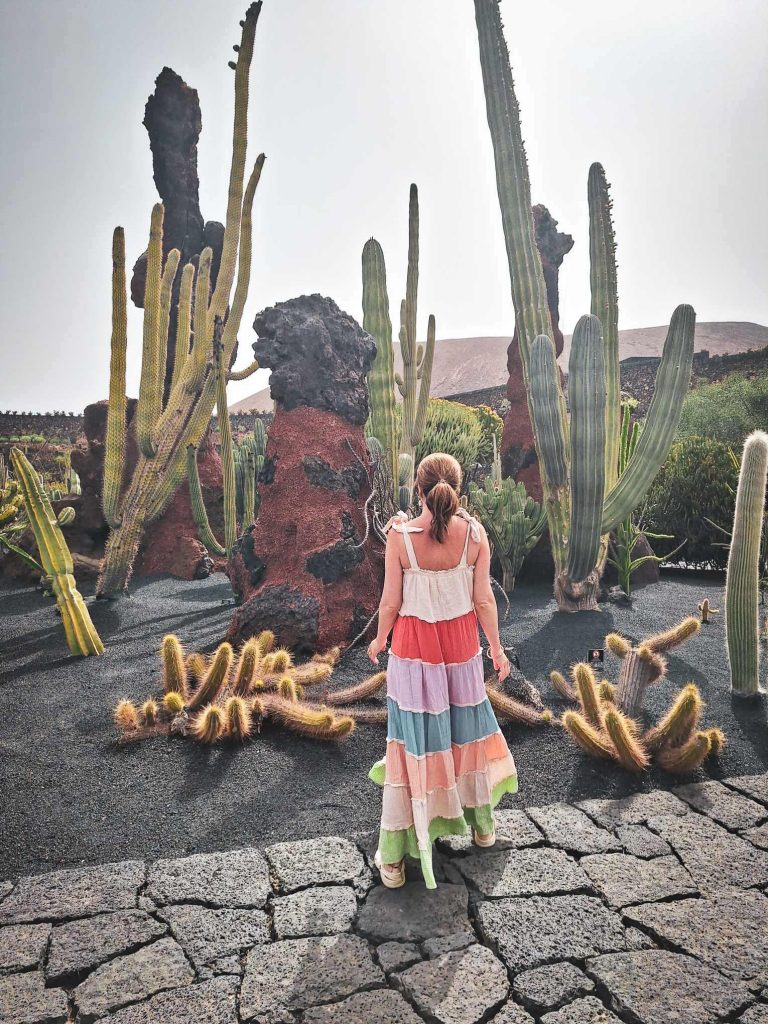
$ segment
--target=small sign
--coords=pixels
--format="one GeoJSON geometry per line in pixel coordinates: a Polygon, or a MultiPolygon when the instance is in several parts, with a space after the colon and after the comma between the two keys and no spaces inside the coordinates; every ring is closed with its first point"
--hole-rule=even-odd
{"type": "Polygon", "coordinates": [[[589,664],[602,664],[604,661],[604,649],[593,648],[588,650],[587,660],[589,664]]]}

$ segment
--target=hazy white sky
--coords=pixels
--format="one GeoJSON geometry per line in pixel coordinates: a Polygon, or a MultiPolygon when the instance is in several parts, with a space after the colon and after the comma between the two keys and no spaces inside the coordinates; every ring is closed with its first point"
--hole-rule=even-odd
{"type": "MultiPolygon", "coordinates": [[[[264,0],[252,71],[251,156],[264,149],[268,159],[256,199],[255,252],[250,297],[241,333],[241,366],[250,359],[253,314],[266,305],[309,291],[327,294],[360,319],[360,254],[370,234],[385,247],[393,311],[404,288],[408,186],[417,181],[421,200],[420,329],[434,311],[439,337],[512,333],[513,315],[481,81],[472,0],[264,0]]],[[[589,305],[586,182],[590,161],[602,160],[612,184],[619,259],[621,327],[663,324],[678,302],[692,302],[700,320],[768,320],[768,191],[766,185],[768,106],[768,3],[752,0],[503,0],[502,9],[521,105],[535,202],[543,202],[577,242],[561,273],[561,315],[566,333],[589,305]]],[[[0,121],[3,143],[0,165],[0,408],[77,410],[108,393],[111,233],[115,224],[125,225],[130,262],[144,247],[155,193],[142,109],[160,69],[168,64],[199,92],[204,120],[200,148],[201,208],[206,219],[223,219],[229,166],[233,79],[227,64],[247,0],[0,0],[0,121]]],[[[135,393],[140,360],[140,313],[132,308],[128,393],[135,393]]],[[[266,371],[229,389],[232,402],[264,385],[266,371]]]]}

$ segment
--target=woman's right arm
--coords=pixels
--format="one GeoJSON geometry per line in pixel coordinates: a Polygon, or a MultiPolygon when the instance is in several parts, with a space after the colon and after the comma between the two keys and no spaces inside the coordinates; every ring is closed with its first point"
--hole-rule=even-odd
{"type": "Polygon", "coordinates": [[[481,527],[480,551],[475,562],[473,593],[474,608],[481,626],[489,642],[491,658],[501,682],[509,673],[509,662],[503,651],[499,636],[497,606],[491,583],[490,570],[491,557],[489,544],[485,530],[481,527]]]}

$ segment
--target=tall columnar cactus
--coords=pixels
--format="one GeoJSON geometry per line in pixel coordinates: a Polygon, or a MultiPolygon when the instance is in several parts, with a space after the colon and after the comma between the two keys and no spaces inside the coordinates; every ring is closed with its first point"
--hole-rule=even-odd
{"type": "Polygon", "coordinates": [[[127,312],[124,229],[118,226],[113,233],[112,264],[112,320],[109,409],[106,428],[102,501],[103,512],[106,522],[113,529],[119,525],[119,515],[118,510],[123,471],[126,436],[126,361],[127,339],[127,312]]]}
{"type": "Polygon", "coordinates": [[[725,601],[726,633],[732,692],[740,696],[751,696],[763,690],[759,677],[759,559],[768,470],[768,434],[757,430],[746,439],[742,456],[727,571],[725,601]]]}
{"type": "Polygon", "coordinates": [[[618,478],[619,411],[618,398],[618,343],[614,243],[607,186],[602,168],[595,164],[589,176],[592,308],[607,324],[601,332],[597,316],[580,321],[573,338],[571,358],[572,419],[569,423],[552,340],[553,335],[540,257],[535,241],[529,178],[509,57],[501,23],[498,0],[475,0],[481,63],[521,358],[538,456],[556,575],[555,594],[562,611],[595,610],[607,535],[637,507],[662,464],[674,436],[691,372],[695,317],[691,306],[679,306],[673,314],[656,381],[656,388],[643,431],[624,473],[618,478]],[[602,408],[602,428],[599,424],[596,403],[602,408]]]}
{"type": "Polygon", "coordinates": [[[91,619],[82,597],[77,589],[73,573],[73,561],[43,485],[35,471],[20,449],[15,448],[10,452],[14,476],[24,500],[27,516],[35,536],[42,568],[48,578],[61,615],[68,647],[72,654],[85,656],[103,654],[104,647],[91,619]]]}
{"type": "Polygon", "coordinates": [[[376,356],[368,376],[370,415],[367,426],[367,432],[378,440],[386,455],[392,487],[392,497],[396,500],[398,493],[399,424],[396,413],[394,357],[384,254],[380,244],[372,237],[365,244],[362,255],[363,305],[363,328],[374,338],[377,348],[376,356]]]}
{"type": "MultiPolygon", "coordinates": [[[[201,252],[195,288],[195,306],[192,322],[192,346],[175,376],[167,401],[163,406],[163,371],[167,338],[161,336],[170,284],[175,275],[174,258],[170,253],[161,269],[163,208],[159,203],[152,212],[144,309],[144,342],[140,392],[136,418],[140,456],[127,489],[115,505],[98,588],[99,596],[118,596],[125,591],[145,528],[165,511],[186,474],[189,445],[197,446],[208,426],[217,395],[218,376],[214,366],[213,338],[216,318],[226,318],[221,338],[221,366],[229,370],[247,295],[251,262],[252,205],[265,157],[259,156],[244,190],[247,131],[248,84],[256,27],[261,7],[260,0],[250,5],[243,22],[235,70],[235,100],[233,144],[226,222],[219,271],[212,294],[210,288],[210,248],[201,252]]],[[[118,268],[113,296],[113,348],[111,394],[124,393],[125,311],[118,268]]],[[[119,494],[126,447],[115,442],[111,458],[105,459],[104,494],[119,494]]],[[[118,399],[109,406],[107,436],[120,441],[119,419],[124,418],[124,404],[118,399]]],[[[182,337],[188,326],[186,288],[192,289],[191,272],[186,267],[181,275],[186,294],[180,317],[182,337]]],[[[122,258],[119,238],[113,250],[119,264],[122,258]]],[[[237,376],[241,379],[256,368],[253,364],[237,376]]]]}

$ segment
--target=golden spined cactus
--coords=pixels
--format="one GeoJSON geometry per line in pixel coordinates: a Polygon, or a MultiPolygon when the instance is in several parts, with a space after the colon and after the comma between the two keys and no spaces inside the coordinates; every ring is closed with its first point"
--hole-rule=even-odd
{"type": "Polygon", "coordinates": [[[320,740],[333,740],[348,736],[354,728],[353,718],[336,717],[332,711],[326,708],[312,706],[284,699],[278,696],[271,696],[264,701],[267,717],[275,720],[291,731],[301,735],[320,740]]]}
{"type": "Polygon", "coordinates": [[[341,648],[338,646],[334,646],[327,651],[313,655],[311,660],[316,663],[326,664],[333,667],[337,664],[341,654],[341,648]]]}
{"type": "Polygon", "coordinates": [[[605,713],[603,721],[605,730],[614,748],[618,762],[629,771],[640,772],[647,768],[650,760],[648,753],[637,736],[637,725],[617,708],[609,708],[605,713]]]}
{"type": "Polygon", "coordinates": [[[164,693],[176,692],[186,698],[188,691],[188,676],[183,649],[181,643],[176,635],[168,634],[163,639],[161,649],[161,657],[163,669],[163,687],[164,693]]]}
{"type": "Polygon", "coordinates": [[[705,599],[696,606],[700,614],[700,622],[703,624],[709,624],[711,621],[711,617],[719,614],[720,610],[719,608],[713,608],[708,599],[705,599]]]}
{"type": "Polygon", "coordinates": [[[332,692],[327,692],[324,696],[325,703],[332,705],[344,705],[368,699],[377,695],[386,686],[386,671],[379,671],[354,686],[332,692]]]}
{"type": "Polygon", "coordinates": [[[127,699],[121,699],[114,710],[113,719],[120,733],[126,733],[134,731],[139,727],[139,713],[134,703],[127,699]]]}
{"type": "Polygon", "coordinates": [[[296,702],[299,699],[295,681],[290,675],[285,675],[278,680],[277,691],[281,698],[286,701],[296,702]]]}
{"type": "Polygon", "coordinates": [[[300,680],[303,685],[308,686],[316,685],[329,679],[333,672],[333,665],[326,663],[320,663],[310,662],[306,664],[296,667],[291,670],[297,680],[300,680]]]}
{"type": "Polygon", "coordinates": [[[274,673],[286,673],[293,665],[291,652],[284,648],[279,648],[271,654],[272,661],[270,671],[274,673]]]}
{"type": "Polygon", "coordinates": [[[685,743],[692,735],[700,719],[704,705],[698,689],[694,683],[688,683],[679,693],[668,711],[660,721],[646,732],[644,742],[649,751],[654,752],[666,746],[673,747],[685,743]]]}
{"type": "Polygon", "coordinates": [[[275,634],[270,630],[264,630],[259,633],[257,637],[262,657],[266,655],[274,649],[276,638],[275,634]]]}
{"type": "Polygon", "coordinates": [[[558,671],[554,670],[550,674],[550,679],[556,691],[564,698],[575,701],[577,699],[575,690],[562,673],[558,671]]]}
{"type": "Polygon", "coordinates": [[[226,720],[224,710],[217,704],[207,704],[193,722],[191,732],[195,739],[202,743],[210,744],[214,743],[224,734],[226,727],[226,720]]]}
{"type": "Polygon", "coordinates": [[[615,688],[608,680],[602,680],[598,686],[598,695],[600,700],[603,705],[609,704],[614,704],[616,699],[615,688]]]}
{"type": "Polygon", "coordinates": [[[226,722],[226,734],[236,740],[244,741],[250,736],[252,729],[251,711],[247,701],[241,696],[236,695],[229,698],[224,705],[224,715],[226,722]]]}
{"type": "Polygon", "coordinates": [[[187,671],[188,681],[191,683],[199,683],[206,673],[208,664],[207,658],[202,653],[194,652],[186,656],[185,665],[187,671]]]}
{"type": "Polygon", "coordinates": [[[562,715],[562,724],[566,731],[577,744],[589,755],[598,758],[611,759],[615,758],[615,750],[611,741],[603,732],[590,726],[580,713],[569,710],[562,715]]]}
{"type": "Polygon", "coordinates": [[[551,711],[547,709],[539,710],[512,697],[501,690],[495,680],[486,680],[486,692],[491,705],[499,718],[530,726],[538,726],[552,724],[553,718],[551,711]]]}
{"type": "Polygon", "coordinates": [[[172,690],[164,694],[162,702],[164,709],[169,716],[174,717],[182,711],[184,707],[184,699],[180,693],[172,690]]]}
{"type": "Polygon", "coordinates": [[[198,688],[192,695],[187,704],[188,712],[193,713],[205,705],[214,702],[227,682],[233,659],[233,649],[229,643],[225,642],[218,647],[204,676],[198,688]]]}
{"type": "Polygon", "coordinates": [[[619,634],[608,634],[604,643],[622,662],[616,690],[616,703],[629,717],[636,717],[642,708],[646,688],[663,677],[666,671],[665,653],[681,645],[698,632],[700,624],[697,618],[692,616],[683,620],[674,628],[646,639],[634,648],[619,634]]]}
{"type": "Polygon", "coordinates": [[[247,696],[251,691],[259,669],[262,655],[258,638],[249,638],[243,645],[239,653],[234,678],[233,691],[236,696],[247,696]]]}
{"type": "Polygon", "coordinates": [[[572,673],[576,695],[580,705],[582,713],[587,722],[595,728],[600,729],[602,725],[602,711],[597,689],[597,682],[593,670],[588,663],[578,663],[573,666],[572,673]]]}
{"type": "Polygon", "coordinates": [[[148,698],[141,707],[140,718],[143,724],[148,727],[152,727],[156,725],[158,721],[159,708],[157,702],[152,698],[148,698]]]}
{"type": "Polygon", "coordinates": [[[660,766],[671,773],[682,774],[690,772],[698,768],[709,755],[711,750],[711,742],[708,732],[698,732],[682,746],[666,748],[658,753],[658,762],[660,766]]]}

